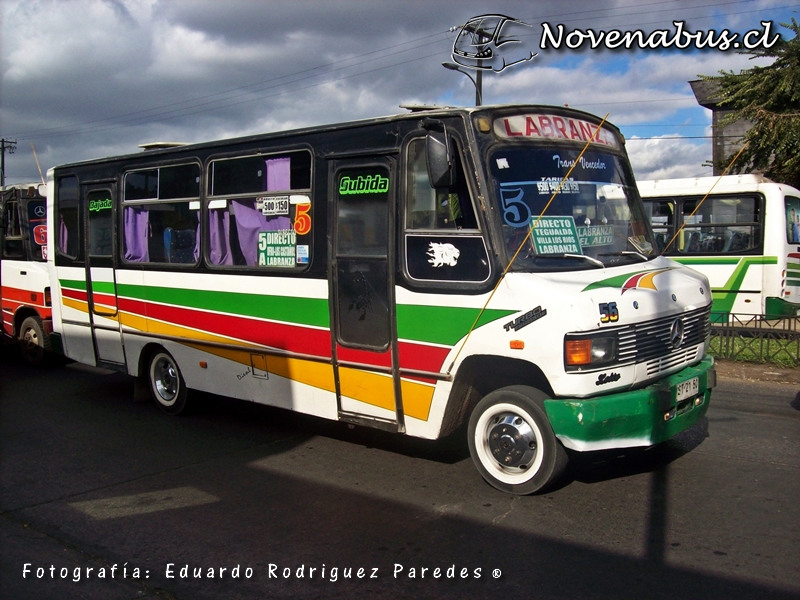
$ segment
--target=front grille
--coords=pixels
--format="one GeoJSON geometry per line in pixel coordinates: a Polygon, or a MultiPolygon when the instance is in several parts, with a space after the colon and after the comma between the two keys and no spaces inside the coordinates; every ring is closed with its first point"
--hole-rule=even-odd
{"type": "MultiPolygon", "coordinates": [[[[710,333],[710,318],[711,306],[680,314],[640,323],[606,329],[596,333],[589,334],[589,337],[616,335],[617,353],[615,362],[589,368],[589,370],[607,369],[615,366],[636,363],[646,363],[648,377],[680,365],[691,363],[697,358],[698,352],[697,346],[705,341],[710,333]],[[683,338],[679,346],[675,346],[671,338],[676,320],[681,320],[683,327],[683,338]]],[[[567,367],[568,371],[581,371],[586,369],[567,367]]]]}
{"type": "Polygon", "coordinates": [[[647,376],[654,376],[675,366],[690,363],[696,359],[698,352],[698,346],[692,347],[674,352],[666,356],[652,360],[647,362],[647,376]]]}
{"type": "Polygon", "coordinates": [[[676,316],[672,316],[618,328],[616,331],[618,336],[618,363],[645,362],[655,359],[681,355],[683,350],[696,346],[704,341],[710,333],[710,304],[709,306],[676,316]],[[670,343],[670,336],[673,325],[676,319],[681,319],[683,323],[684,335],[683,340],[679,347],[673,348],[670,343]]]}

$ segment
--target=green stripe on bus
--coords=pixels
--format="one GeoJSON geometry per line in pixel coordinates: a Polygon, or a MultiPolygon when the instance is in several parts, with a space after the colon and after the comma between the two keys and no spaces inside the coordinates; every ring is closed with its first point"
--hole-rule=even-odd
{"type": "Polygon", "coordinates": [[[115,286],[113,282],[99,281],[92,281],[92,291],[94,292],[115,295],[115,286]]]}
{"type": "Polygon", "coordinates": [[[145,301],[178,306],[183,308],[279,321],[326,328],[330,326],[328,302],[324,299],[269,295],[235,292],[200,290],[124,284],[119,284],[117,293],[122,297],[145,301]]]}
{"type": "MultiPolygon", "coordinates": [[[[398,338],[452,346],[468,333],[480,312],[478,308],[464,308],[433,306],[407,305],[397,305],[398,338]]],[[[480,316],[476,329],[488,323],[518,312],[514,310],[486,309],[480,316]]]]}
{"type": "MultiPolygon", "coordinates": [[[[752,265],[762,265],[777,264],[777,257],[773,256],[744,256],[732,258],[739,263],[722,289],[731,291],[717,292],[712,289],[712,296],[713,300],[712,311],[717,312],[731,312],[737,294],[740,289],[748,269],[752,265]]],[[[732,264],[730,259],[725,258],[713,259],[698,259],[693,259],[694,264],[732,264]],[[721,261],[725,260],[729,262],[722,263],[714,262],[718,260],[721,261]]]]}
{"type": "MultiPolygon", "coordinates": [[[[670,256],[669,258],[677,262],[688,266],[695,265],[731,265],[739,263],[741,257],[720,257],[716,258],[700,257],[674,257],[670,256]]],[[[765,257],[775,259],[769,264],[777,263],[777,257],[765,257]]]]}
{"type": "Polygon", "coordinates": [[[73,289],[81,291],[86,291],[86,280],[68,280],[64,279],[59,281],[60,287],[66,288],[73,289]]]}
{"type": "MultiPolygon", "coordinates": [[[[328,300],[287,296],[278,296],[233,292],[198,290],[123,284],[119,284],[116,289],[119,296],[145,302],[154,302],[191,309],[285,322],[293,324],[326,328],[330,328],[328,300]]],[[[419,305],[398,305],[396,309],[398,337],[403,339],[451,346],[467,334],[481,311],[477,308],[448,307],[419,305]]],[[[486,309],[479,318],[476,328],[517,312],[516,310],[486,309]]],[[[87,289],[85,282],[78,280],[60,280],[62,287],[83,290],[87,289]]],[[[107,282],[108,288],[101,291],[113,292],[113,285],[107,282]]],[[[99,292],[101,282],[94,282],[94,289],[99,292]]]]}

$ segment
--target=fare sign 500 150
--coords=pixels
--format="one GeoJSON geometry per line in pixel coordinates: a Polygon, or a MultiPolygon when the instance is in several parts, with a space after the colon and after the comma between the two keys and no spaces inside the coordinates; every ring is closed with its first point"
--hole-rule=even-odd
{"type": "Polygon", "coordinates": [[[266,216],[283,215],[289,215],[289,196],[278,196],[276,197],[267,197],[259,198],[257,202],[262,214],[266,216]]]}

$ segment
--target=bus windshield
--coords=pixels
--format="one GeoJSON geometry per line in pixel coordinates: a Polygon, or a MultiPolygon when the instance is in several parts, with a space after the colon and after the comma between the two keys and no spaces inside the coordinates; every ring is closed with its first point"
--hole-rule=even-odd
{"type": "Polygon", "coordinates": [[[566,146],[536,146],[509,145],[497,147],[492,153],[489,160],[495,196],[501,218],[505,245],[509,261],[516,255],[511,271],[544,271],[600,268],[647,261],[656,256],[651,232],[630,174],[622,158],[609,152],[591,149],[579,157],[581,148],[566,146]]]}

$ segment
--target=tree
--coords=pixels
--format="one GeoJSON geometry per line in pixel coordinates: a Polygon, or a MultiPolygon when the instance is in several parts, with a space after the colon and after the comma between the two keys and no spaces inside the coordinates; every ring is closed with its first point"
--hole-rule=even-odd
{"type": "MultiPolygon", "coordinates": [[[[794,33],[794,37],[788,40],[783,36],[769,48],[762,47],[744,52],[754,58],[775,58],[774,62],[765,67],[755,67],[738,73],[721,71],[719,76],[701,76],[701,78],[715,83],[720,107],[733,111],[721,121],[723,127],[742,119],[750,121],[752,125],[743,138],[747,146],[732,165],[729,172],[738,173],[760,171],[775,181],[800,187],[800,34],[800,26],[793,17],[792,23],[780,24],[794,33]]],[[[719,168],[725,169],[735,155],[730,155],[719,168]]]]}

